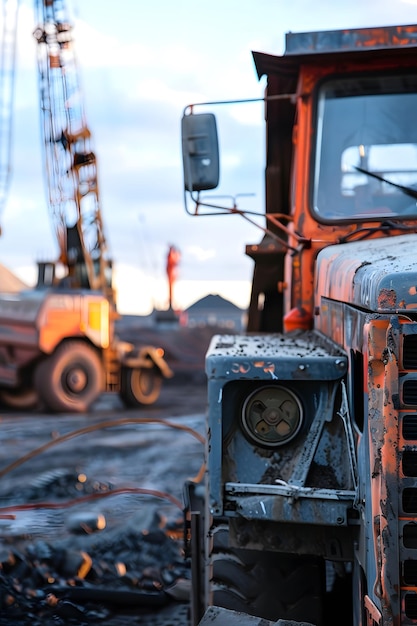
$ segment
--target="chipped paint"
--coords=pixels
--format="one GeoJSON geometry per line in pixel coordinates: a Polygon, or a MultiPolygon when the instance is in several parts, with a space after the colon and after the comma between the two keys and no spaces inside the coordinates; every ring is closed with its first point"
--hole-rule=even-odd
{"type": "Polygon", "coordinates": [[[255,361],[253,364],[254,368],[261,368],[265,373],[269,373],[271,376],[271,378],[277,380],[278,378],[275,373],[275,367],[274,363],[270,362],[260,361],[255,361]]]}
{"type": "Polygon", "coordinates": [[[381,290],[378,296],[378,309],[391,309],[395,308],[397,299],[396,298],[396,293],[394,290],[382,289],[381,290]]]}
{"type": "Polygon", "coordinates": [[[329,246],[319,253],[317,261],[317,278],[315,305],[320,310],[322,298],[330,298],[335,301],[349,303],[374,312],[396,312],[417,308],[417,268],[415,262],[415,251],[417,247],[417,235],[412,233],[407,235],[393,236],[387,239],[354,242],[329,246]]]}
{"type": "Polygon", "coordinates": [[[246,362],[233,362],[231,366],[231,372],[234,374],[247,374],[250,370],[251,368],[250,363],[246,362]]]}

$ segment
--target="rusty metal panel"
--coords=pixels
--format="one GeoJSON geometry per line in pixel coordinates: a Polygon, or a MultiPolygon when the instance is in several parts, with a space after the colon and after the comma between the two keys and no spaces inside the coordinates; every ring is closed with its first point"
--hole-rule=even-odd
{"type": "Polygon", "coordinates": [[[403,26],[392,26],[352,29],[294,33],[290,32],[286,34],[286,55],[297,54],[311,54],[347,51],[377,49],[384,49],[396,47],[417,47],[417,25],[405,25],[403,26]]]}
{"type": "Polygon", "coordinates": [[[307,530],[306,525],[263,521],[259,520],[247,520],[242,517],[229,519],[229,537],[230,545],[234,547],[263,551],[304,555],[308,554],[325,557],[335,561],[353,560],[354,556],[353,545],[354,538],[357,537],[357,526],[332,526],[326,525],[316,526],[310,525],[307,530]]]}
{"type": "Polygon", "coordinates": [[[254,379],[277,380],[282,378],[298,380],[302,379],[309,380],[315,379],[328,380],[338,379],[346,370],[347,363],[345,353],[319,333],[314,331],[304,332],[296,332],[284,335],[279,334],[251,335],[217,335],[213,337],[206,356],[206,371],[208,378],[236,380],[237,379],[254,379]]]}
{"type": "Polygon", "coordinates": [[[317,263],[316,308],[320,309],[322,297],[354,305],[375,313],[392,313],[417,311],[417,261],[415,255],[417,244],[417,235],[409,234],[401,236],[354,242],[327,247],[319,253],[317,263]]]}
{"type": "MultiPolygon", "coordinates": [[[[312,331],[282,335],[268,335],[214,336],[206,356],[206,368],[209,380],[208,394],[209,398],[208,460],[210,471],[212,513],[220,515],[223,508],[223,489],[226,482],[248,483],[253,485],[252,495],[258,493],[258,488],[271,489],[273,494],[271,503],[288,498],[282,484],[291,484],[289,499],[306,487],[320,488],[349,493],[344,494],[351,505],[353,497],[348,445],[346,441],[346,433],[341,420],[333,420],[333,398],[340,381],[347,371],[347,356],[341,349],[318,332],[312,331]],[[302,431],[278,448],[268,449],[249,440],[242,426],[242,405],[251,394],[271,387],[284,388],[303,401],[302,431]],[[323,473],[316,470],[327,462],[332,465],[334,471],[329,470],[323,479],[323,473]],[[330,447],[333,457],[323,458],[323,449],[330,447]]],[[[306,523],[314,523],[314,519],[325,518],[325,513],[313,514],[308,504],[301,513],[306,523]]],[[[243,516],[248,514],[245,502],[250,503],[247,495],[237,499],[230,491],[229,504],[239,502],[243,516]]],[[[267,519],[286,518],[288,512],[278,511],[277,505],[266,514],[267,519]]],[[[346,505],[342,503],[343,515],[334,515],[335,523],[341,524],[345,522],[346,505]]],[[[307,499],[312,495],[312,489],[307,489],[304,494],[307,499]]],[[[292,521],[298,516],[293,508],[292,521]]],[[[316,500],[313,507],[320,506],[316,500]]]]}
{"type": "Polygon", "coordinates": [[[228,501],[235,503],[237,513],[247,519],[258,520],[288,522],[329,526],[346,526],[348,522],[348,510],[352,508],[355,495],[353,491],[338,489],[323,489],[300,487],[296,487],[290,484],[284,485],[257,485],[237,483],[226,483],[225,490],[228,501]]]}

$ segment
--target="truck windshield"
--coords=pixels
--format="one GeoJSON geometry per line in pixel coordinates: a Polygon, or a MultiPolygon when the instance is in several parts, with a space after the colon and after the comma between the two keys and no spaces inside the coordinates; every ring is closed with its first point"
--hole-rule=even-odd
{"type": "Polygon", "coordinates": [[[329,221],[378,219],[388,217],[404,218],[417,217],[417,74],[367,76],[333,79],[322,84],[318,97],[316,126],[317,132],[313,192],[313,209],[318,220],[329,221]]]}

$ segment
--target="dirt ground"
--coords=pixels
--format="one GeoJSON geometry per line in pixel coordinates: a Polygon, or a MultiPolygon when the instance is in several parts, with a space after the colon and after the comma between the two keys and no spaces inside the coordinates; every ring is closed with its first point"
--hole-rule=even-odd
{"type": "Polygon", "coordinates": [[[189,564],[184,557],[183,528],[183,487],[185,480],[197,478],[204,460],[204,420],[206,408],[206,387],[204,373],[204,352],[208,341],[203,338],[197,350],[185,350],[186,359],[178,358],[183,340],[177,338],[169,343],[168,354],[177,376],[165,382],[158,403],[149,407],[126,411],[117,395],[104,394],[88,414],[77,415],[12,412],[2,409],[0,423],[0,625],[31,625],[102,624],[106,626],[141,624],[148,626],[188,626],[189,564]]]}

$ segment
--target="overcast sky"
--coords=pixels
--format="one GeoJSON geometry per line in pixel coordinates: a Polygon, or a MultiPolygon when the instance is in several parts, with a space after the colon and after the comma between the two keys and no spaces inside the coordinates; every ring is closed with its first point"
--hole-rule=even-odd
{"type": "MultiPolygon", "coordinates": [[[[123,313],[149,313],[153,306],[164,309],[169,302],[165,263],[169,245],[174,244],[181,252],[178,281],[174,288],[174,304],[181,310],[208,293],[217,293],[246,308],[253,265],[244,252],[246,243],[259,243],[263,233],[237,216],[191,217],[184,211],[180,131],[181,114],[188,103],[261,97],[265,84],[257,79],[250,51],[255,50],[275,54],[283,53],[286,32],[417,23],[417,0],[213,0],[209,3],[196,0],[118,0],[117,4],[98,0],[66,0],[74,16],[74,37],[87,118],[97,156],[101,204],[106,235],[115,265],[119,310],[123,313]]],[[[12,166],[13,176],[7,204],[0,219],[3,233],[0,243],[0,261],[29,283],[34,280],[36,261],[57,257],[57,248],[46,204],[40,134],[33,6],[35,1],[21,0],[19,27],[12,166]]],[[[263,211],[264,132],[261,105],[241,105],[220,111],[219,130],[222,164],[221,193],[240,196],[241,207],[263,211]]]]}

